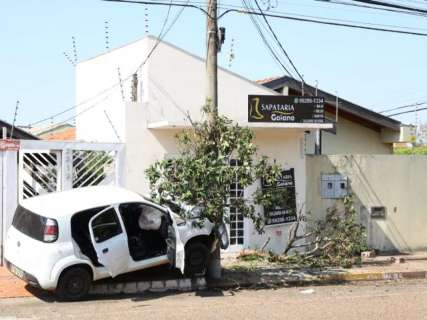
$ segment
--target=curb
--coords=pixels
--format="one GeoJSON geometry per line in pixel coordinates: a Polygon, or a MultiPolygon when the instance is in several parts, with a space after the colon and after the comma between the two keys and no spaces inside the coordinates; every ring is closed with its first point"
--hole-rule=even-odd
{"type": "Polygon", "coordinates": [[[246,280],[242,281],[238,281],[231,279],[224,279],[217,281],[212,280],[206,281],[205,277],[166,280],[131,282],[94,284],[91,288],[89,294],[98,296],[125,295],[139,294],[148,292],[155,293],[162,293],[170,291],[182,292],[199,291],[209,289],[217,289],[226,290],[240,288],[250,288],[278,286],[297,286],[337,284],[341,283],[363,281],[381,281],[394,280],[417,279],[427,279],[427,271],[408,271],[406,272],[380,272],[335,274],[319,275],[289,278],[283,277],[277,277],[273,279],[258,282],[246,280]]]}
{"type": "Polygon", "coordinates": [[[286,278],[262,281],[255,282],[247,281],[237,281],[230,279],[225,279],[218,281],[209,281],[207,285],[207,289],[223,289],[250,288],[274,286],[296,286],[319,285],[324,285],[364,281],[378,281],[401,280],[423,279],[427,279],[427,271],[407,271],[403,272],[381,272],[359,273],[335,274],[312,276],[307,276],[299,278],[286,278]]]}
{"type": "Polygon", "coordinates": [[[206,280],[203,276],[198,278],[188,278],[168,280],[145,281],[133,282],[111,283],[93,284],[89,292],[89,295],[98,295],[138,294],[148,292],[156,293],[170,291],[179,291],[183,292],[205,290],[207,286],[206,280]]]}

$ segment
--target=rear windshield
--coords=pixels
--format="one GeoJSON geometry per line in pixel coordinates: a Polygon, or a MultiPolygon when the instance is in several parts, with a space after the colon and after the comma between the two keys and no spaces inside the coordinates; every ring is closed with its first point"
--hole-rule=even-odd
{"type": "Polygon", "coordinates": [[[32,212],[20,206],[19,205],[17,209],[16,209],[12,224],[17,230],[34,239],[41,241],[43,241],[44,237],[44,230],[47,218],[43,217],[32,212]]]}

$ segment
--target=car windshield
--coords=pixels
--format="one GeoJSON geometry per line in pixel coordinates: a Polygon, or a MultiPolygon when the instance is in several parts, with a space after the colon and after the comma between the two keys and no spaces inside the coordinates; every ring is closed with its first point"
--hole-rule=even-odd
{"type": "Polygon", "coordinates": [[[162,199],[162,201],[161,202],[157,201],[145,196],[143,196],[144,199],[151,202],[155,203],[161,206],[165,206],[175,213],[181,216],[184,216],[189,213],[188,212],[185,208],[185,206],[181,206],[177,203],[169,199],[162,199]]]}

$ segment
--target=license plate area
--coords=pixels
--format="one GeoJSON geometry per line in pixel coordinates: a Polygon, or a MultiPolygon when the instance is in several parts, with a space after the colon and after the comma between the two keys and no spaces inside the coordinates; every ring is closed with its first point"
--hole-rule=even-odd
{"type": "Polygon", "coordinates": [[[10,267],[11,274],[12,273],[16,276],[21,279],[25,279],[25,275],[24,271],[15,266],[16,265],[11,264],[10,267]]]}

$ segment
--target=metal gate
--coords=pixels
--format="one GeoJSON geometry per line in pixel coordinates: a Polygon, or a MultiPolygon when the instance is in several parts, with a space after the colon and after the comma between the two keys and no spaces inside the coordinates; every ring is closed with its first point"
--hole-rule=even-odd
{"type": "Polygon", "coordinates": [[[60,191],[89,186],[102,185],[122,185],[123,174],[122,168],[123,144],[88,143],[37,141],[25,141],[21,146],[19,154],[19,170],[18,179],[19,201],[25,199],[46,193],[60,191]]]}

